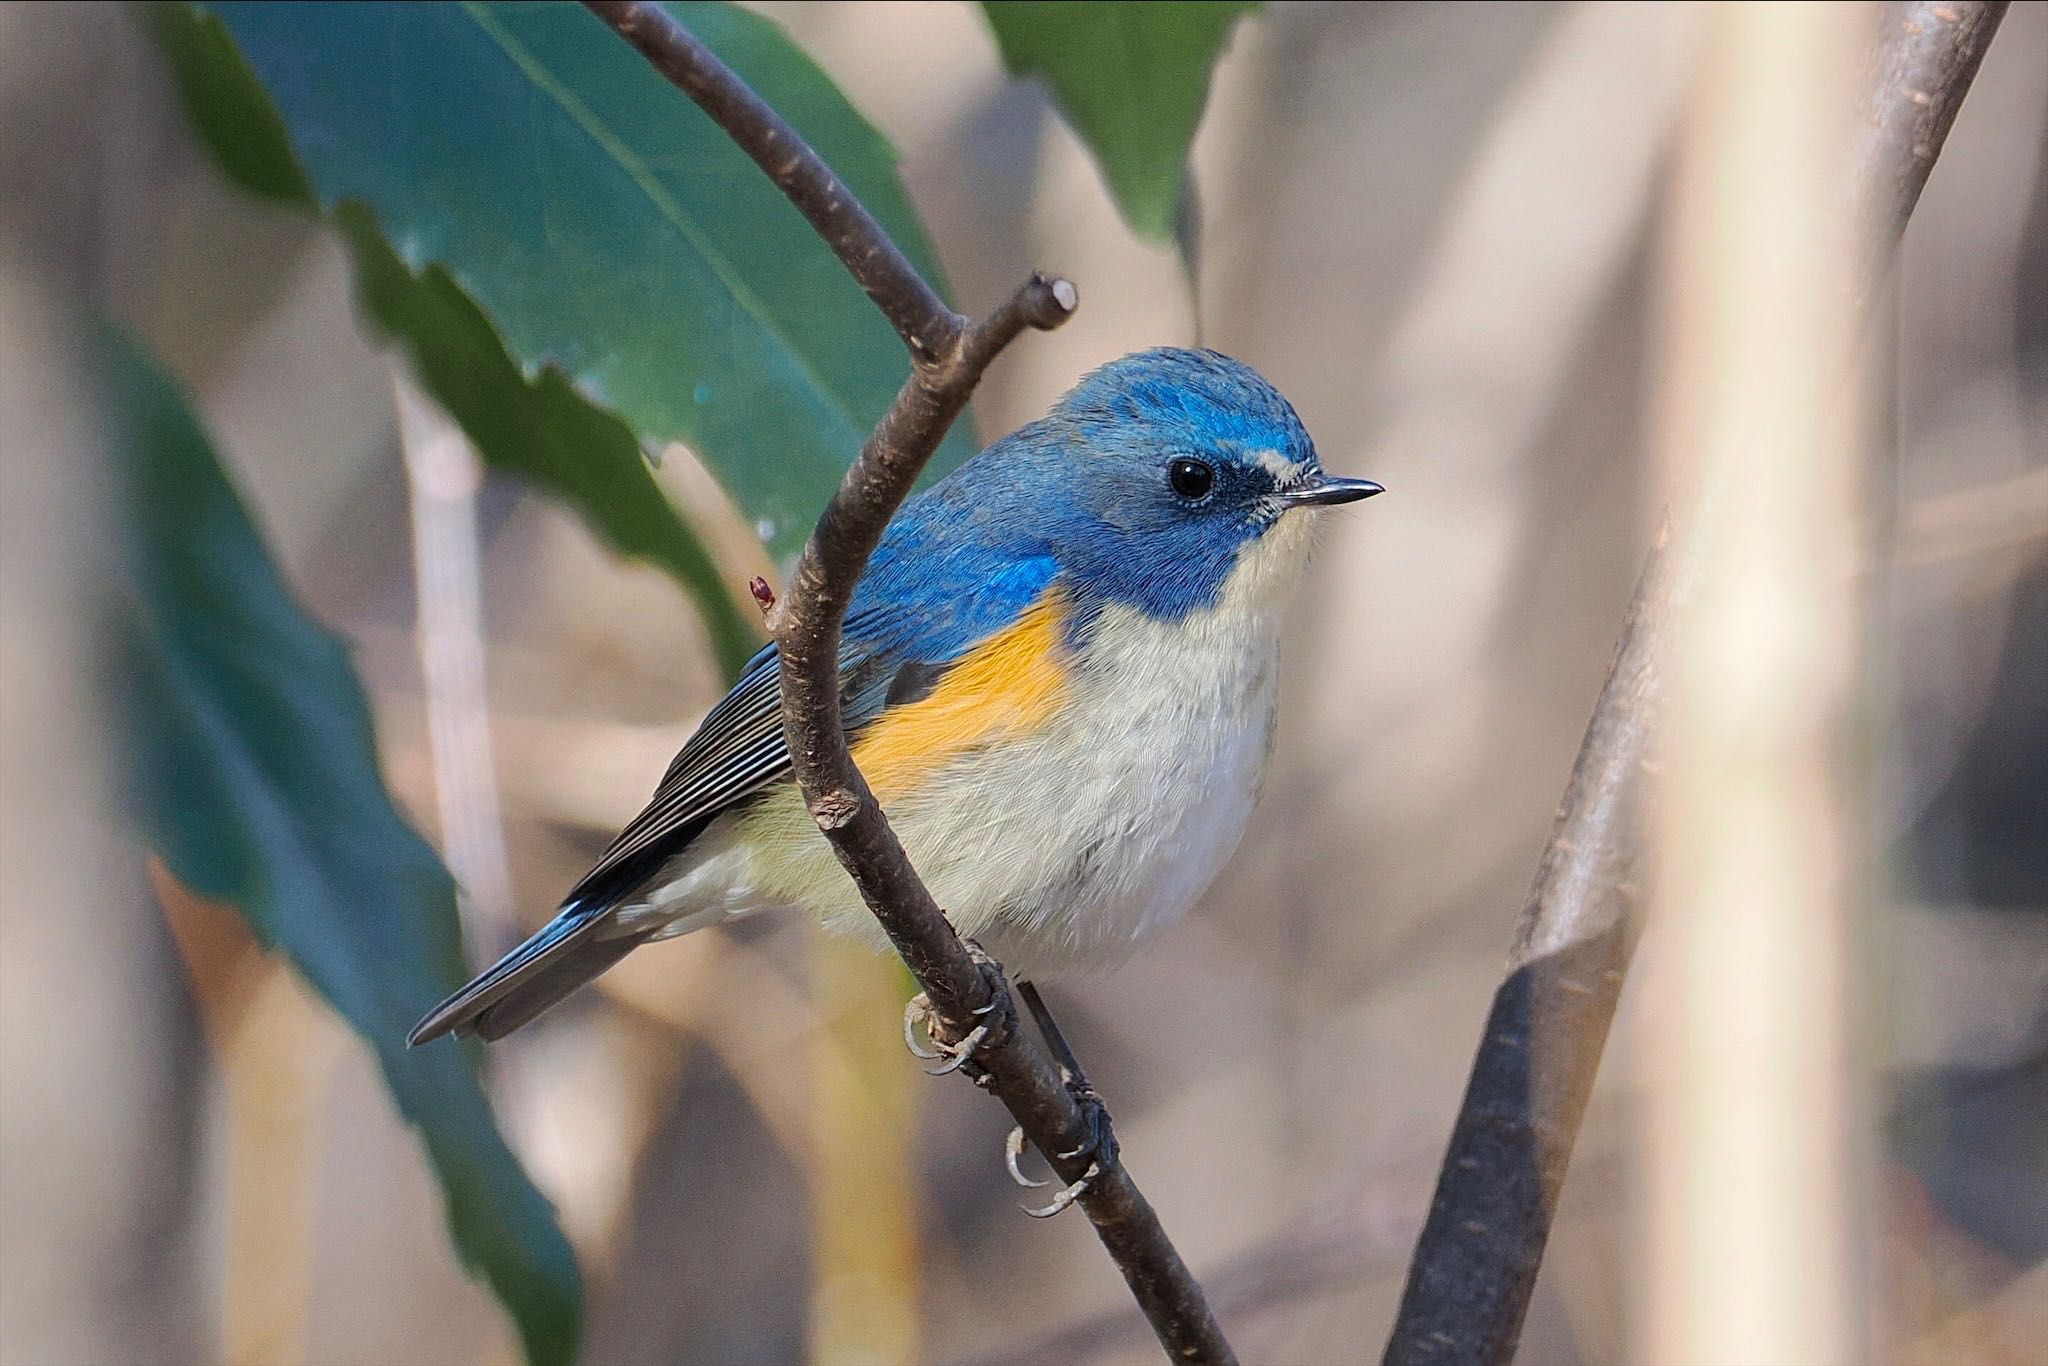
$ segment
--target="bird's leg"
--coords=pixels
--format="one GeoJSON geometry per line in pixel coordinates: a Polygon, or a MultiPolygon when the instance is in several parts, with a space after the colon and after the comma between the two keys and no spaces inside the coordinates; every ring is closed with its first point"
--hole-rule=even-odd
{"type": "MultiPolygon", "coordinates": [[[[1117,1163],[1119,1150],[1109,1114],[1033,982],[1018,982],[1017,990],[1059,1065],[1069,1090],[1081,1111],[1087,1134],[1075,1148],[1059,1153],[1060,1160],[1091,1159],[1083,1174],[1056,1194],[1046,1206],[1024,1210],[1033,1217],[1048,1218],[1071,1206],[1094,1180],[1117,1163]]],[[[1022,1186],[1037,1187],[1047,1183],[1027,1179],[1017,1164],[1024,1145],[1021,1128],[1013,1131],[1006,1145],[1005,1165],[1013,1179],[1022,1186]]]]}
{"type": "Polygon", "coordinates": [[[988,1002],[971,1012],[977,1022],[957,1041],[944,1038],[933,1026],[944,1027],[927,996],[921,993],[907,1005],[904,1025],[906,1045],[913,1054],[925,1060],[946,1059],[939,1067],[928,1069],[928,1075],[938,1076],[961,1070],[979,1080],[982,1072],[974,1060],[975,1054],[985,1048],[999,1047],[1011,1038],[1017,1027],[1017,1014],[999,964],[971,938],[964,943],[981,972],[987,988],[988,1002]],[[916,1029],[922,1025],[931,1047],[929,1051],[917,1042],[916,1029]]]}
{"type": "Polygon", "coordinates": [[[1068,1087],[1083,1112],[1089,1135],[1075,1149],[1059,1154],[1064,1160],[1089,1156],[1106,1168],[1117,1161],[1118,1147],[1108,1112],[1034,983],[1026,981],[1018,983],[1018,992],[1059,1064],[1068,1087]]]}

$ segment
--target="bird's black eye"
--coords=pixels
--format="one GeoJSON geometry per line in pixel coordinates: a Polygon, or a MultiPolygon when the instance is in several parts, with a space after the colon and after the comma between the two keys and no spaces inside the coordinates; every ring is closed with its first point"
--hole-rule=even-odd
{"type": "Polygon", "coordinates": [[[1168,470],[1170,486],[1177,495],[1190,500],[1199,500],[1206,497],[1212,490],[1214,482],[1214,472],[1208,464],[1195,460],[1182,458],[1174,460],[1168,470]]]}

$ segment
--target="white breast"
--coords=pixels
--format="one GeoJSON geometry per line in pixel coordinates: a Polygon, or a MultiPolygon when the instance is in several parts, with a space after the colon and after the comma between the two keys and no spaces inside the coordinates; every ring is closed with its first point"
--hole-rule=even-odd
{"type": "Polygon", "coordinates": [[[1276,689],[1276,657],[1269,640],[1237,638],[1228,645],[1198,630],[1191,641],[1187,622],[1162,624],[1132,612],[1104,622],[1069,705],[1044,735],[986,756],[987,779],[976,783],[985,803],[1002,808],[1016,835],[992,843],[989,870],[949,866],[941,877],[965,894],[1004,895],[977,933],[1017,971],[1045,973],[1117,959],[1140,937],[1184,916],[1234,852],[1254,806],[1270,746],[1276,689]]]}

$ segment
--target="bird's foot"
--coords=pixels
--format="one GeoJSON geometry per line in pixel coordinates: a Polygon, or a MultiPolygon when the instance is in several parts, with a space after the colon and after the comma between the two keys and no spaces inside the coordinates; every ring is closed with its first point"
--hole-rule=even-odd
{"type": "Polygon", "coordinates": [[[1099,1178],[1103,1170],[1100,1162],[1092,1162],[1080,1177],[1057,1192],[1046,1205],[1037,1207],[1023,1205],[1022,1210],[1028,1217],[1040,1219],[1051,1218],[1063,1212],[1077,1202],[1095,1180],[1099,1178]]]}
{"type": "Polygon", "coordinates": [[[1077,1082],[1069,1078],[1069,1088],[1082,1114],[1085,1135],[1079,1146],[1060,1155],[1063,1160],[1074,1160],[1086,1157],[1106,1171],[1118,1163],[1120,1150],[1108,1110],[1095,1090],[1083,1079],[1077,1082]]]}
{"type": "MultiPolygon", "coordinates": [[[[1080,1176],[1057,1192],[1046,1205],[1039,1207],[1024,1206],[1024,1212],[1034,1218],[1051,1218],[1074,1204],[1095,1182],[1118,1164],[1119,1148],[1107,1108],[1085,1078],[1076,1080],[1070,1072],[1065,1080],[1081,1114],[1083,1134],[1078,1145],[1057,1155],[1063,1163],[1088,1158],[1088,1165],[1080,1176]]],[[[1021,1126],[1012,1129],[1005,1146],[1005,1166],[1014,1182],[1026,1188],[1040,1188],[1050,1183],[1025,1176],[1019,1164],[1027,1143],[1021,1126]]]]}
{"type": "Polygon", "coordinates": [[[947,1040],[937,1031],[943,1024],[927,995],[921,993],[908,1003],[903,1024],[906,1047],[923,1061],[941,1061],[938,1067],[927,1069],[929,1075],[940,1076],[965,1069],[973,1076],[980,1072],[974,1057],[981,1051],[1002,1046],[1013,1036],[1019,1020],[1000,966],[971,938],[964,942],[982,974],[988,996],[985,1004],[970,1011],[976,1023],[958,1040],[947,1040]],[[921,1027],[928,1044],[920,1044],[917,1035],[921,1027]]]}

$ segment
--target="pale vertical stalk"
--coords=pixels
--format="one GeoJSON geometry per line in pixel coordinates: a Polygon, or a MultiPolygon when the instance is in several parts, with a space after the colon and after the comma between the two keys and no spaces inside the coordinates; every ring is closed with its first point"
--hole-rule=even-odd
{"type": "Polygon", "coordinates": [[[401,373],[393,372],[400,439],[411,499],[416,596],[416,639],[422,668],[442,853],[458,885],[466,921],[494,937],[510,929],[511,901],[510,873],[500,810],[486,690],[476,505],[481,465],[463,433],[401,373]]]}
{"type": "Polygon", "coordinates": [[[305,1361],[320,1221],[317,1186],[324,1138],[322,1114],[342,1038],[295,973],[272,961],[220,1056],[226,1082],[229,1162],[224,1240],[222,1354],[229,1366],[305,1361]]]}
{"type": "Polygon", "coordinates": [[[814,1284],[810,1318],[810,1359],[824,1366],[907,1366],[920,1360],[918,1305],[920,1242],[910,1159],[915,1145],[916,1075],[903,1056],[898,1025],[909,986],[900,963],[815,929],[811,936],[813,993],[819,1023],[814,1035],[810,1190],[812,1203],[814,1284]]]}
{"type": "Polygon", "coordinates": [[[229,1366],[305,1361],[320,1228],[318,1185],[325,1137],[322,1115],[345,1036],[294,971],[279,960],[262,956],[235,907],[198,896],[151,856],[148,874],[191,982],[196,1003],[225,1091],[220,1288],[220,1357],[229,1366]]]}
{"type": "Polygon", "coordinates": [[[1753,3],[1712,7],[1679,165],[1668,270],[1666,391],[1660,439],[1676,488],[1700,491],[1692,529],[1702,577],[1690,630],[1680,632],[1660,808],[1656,977],[1648,988],[1645,1117],[1647,1298],[1637,1359],[1667,1364],[1842,1363],[1859,1358],[1851,1036],[1851,913],[1859,883],[1859,800],[1850,756],[1863,611],[1854,574],[1860,516],[1857,408],[1844,381],[1851,371],[1854,254],[1838,220],[1857,60],[1867,47],[1873,13],[1861,5],[1753,3]]]}

